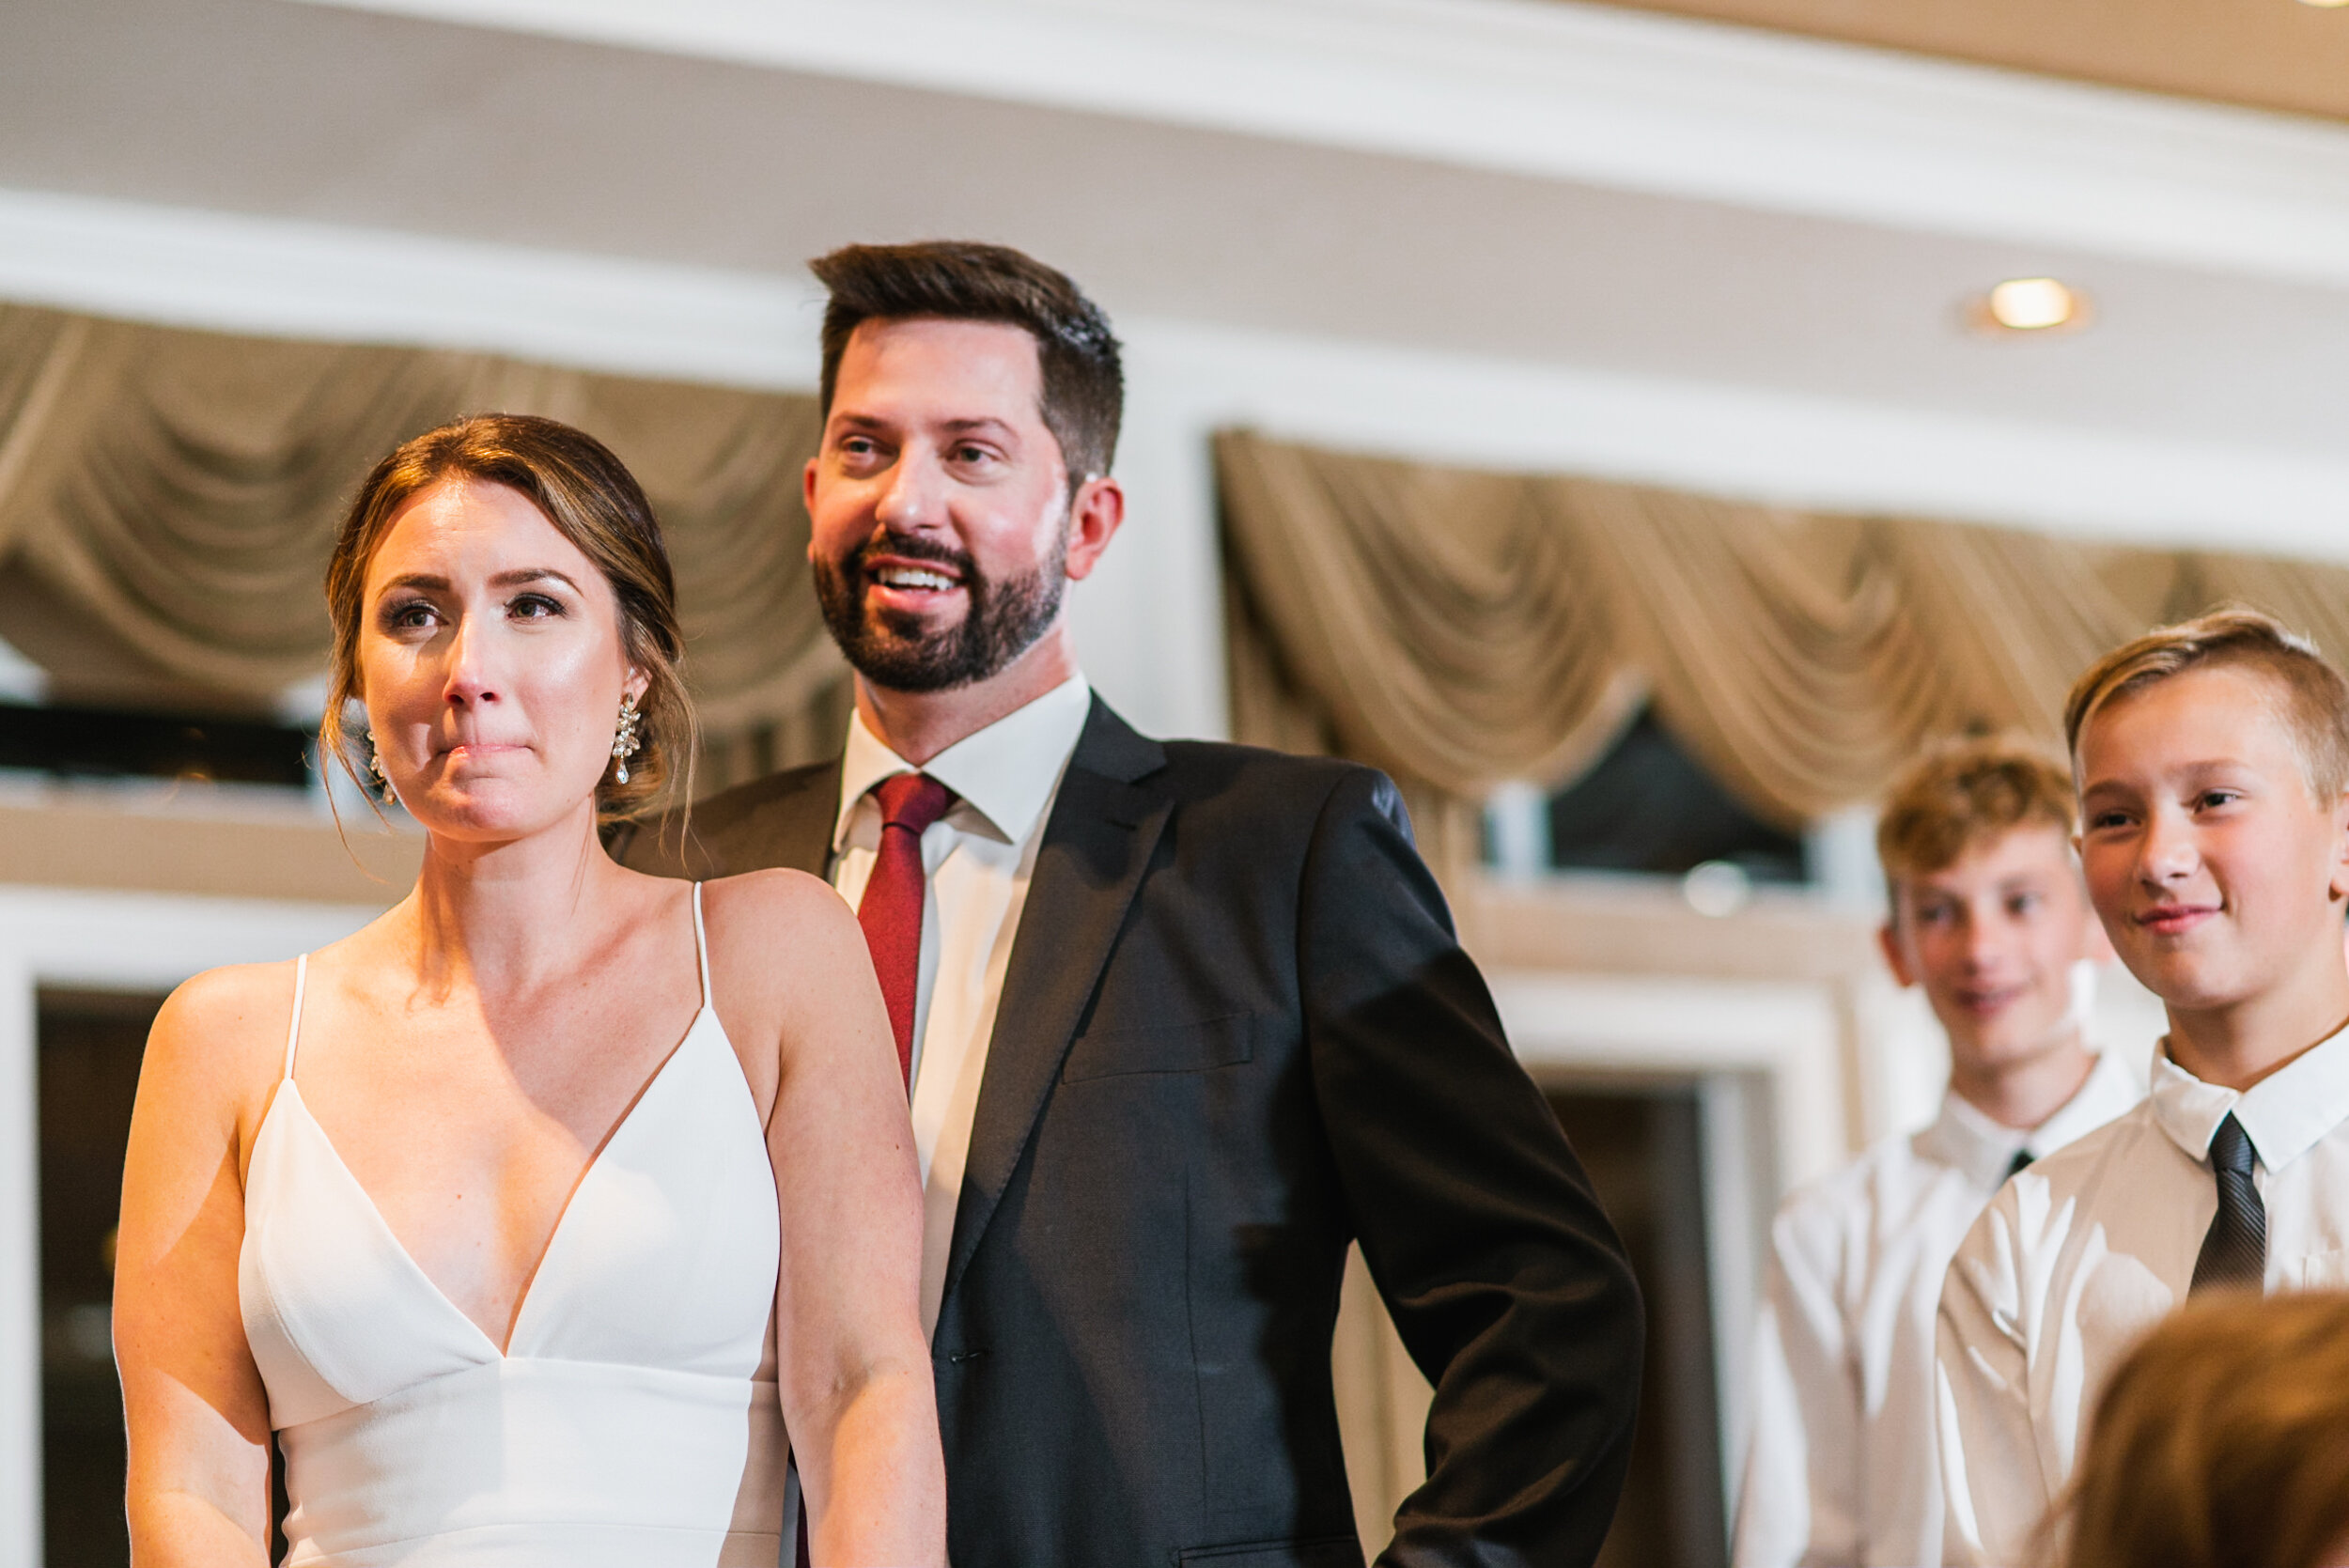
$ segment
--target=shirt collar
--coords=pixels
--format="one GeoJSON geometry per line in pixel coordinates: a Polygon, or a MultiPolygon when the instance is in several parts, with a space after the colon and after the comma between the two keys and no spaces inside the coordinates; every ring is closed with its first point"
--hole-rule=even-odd
{"type": "Polygon", "coordinates": [[[1925,1135],[1934,1156],[1959,1170],[1977,1187],[1994,1190],[2005,1181],[2017,1153],[2028,1151],[2035,1160],[2117,1117],[2140,1098],[2139,1090],[2109,1051],[2099,1051],[2078,1091],[2043,1123],[2028,1131],[1998,1124],[1953,1091],[1947,1092],[1939,1115],[1925,1135]]]}
{"type": "Polygon", "coordinates": [[[2169,1137],[2192,1159],[2204,1160],[2218,1125],[2232,1112],[2248,1137],[2261,1163],[2272,1172],[2292,1162],[2349,1117],[2349,1029],[2311,1048],[2245,1092],[2203,1082],[2170,1059],[2166,1038],[2156,1045],[2151,1073],[2151,1096],[2155,1119],[2169,1137]]]}
{"type": "MultiPolygon", "coordinates": [[[[1091,691],[1081,675],[1067,681],[944,750],[919,769],[949,786],[958,799],[957,812],[966,807],[1006,843],[1021,843],[1035,828],[1081,733],[1091,707],[1091,691]]],[[[871,732],[859,712],[851,715],[843,760],[841,797],[832,842],[835,853],[844,846],[855,808],[874,785],[894,775],[917,770],[871,732]]]]}
{"type": "Polygon", "coordinates": [[[1993,1121],[1952,1090],[1946,1092],[1938,1116],[1927,1130],[1924,1139],[1930,1153],[1942,1162],[1956,1168],[1977,1188],[1993,1190],[2003,1182],[2015,1154],[2025,1146],[2026,1133],[1993,1121]]]}

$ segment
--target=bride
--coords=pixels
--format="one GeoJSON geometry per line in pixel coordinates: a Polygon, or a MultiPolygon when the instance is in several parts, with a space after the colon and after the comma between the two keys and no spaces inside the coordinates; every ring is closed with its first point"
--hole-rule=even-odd
{"type": "Polygon", "coordinates": [[[127,1157],[115,1319],[129,1431],[128,1523],[139,1565],[266,1563],[271,1542],[272,1436],[284,1461],[289,1563],[662,1568],[778,1560],[788,1431],[816,1563],[942,1563],[944,1495],[928,1351],[916,1315],[922,1198],[890,1029],[859,924],[822,881],[776,870],[697,885],[629,872],[602,852],[598,823],[656,804],[692,744],[669,566],[648,505],[618,459],[588,436],[546,419],[490,414],[432,430],[394,451],[365,481],[329,566],[334,684],[321,747],[341,750],[344,700],[364,702],[375,769],[428,835],[416,886],[356,935],[293,962],[216,970],[183,985],[159,1015],[147,1053],[127,1157]]]}

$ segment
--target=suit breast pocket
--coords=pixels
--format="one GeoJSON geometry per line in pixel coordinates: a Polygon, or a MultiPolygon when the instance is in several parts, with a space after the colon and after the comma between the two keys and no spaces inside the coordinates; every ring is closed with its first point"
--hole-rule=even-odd
{"type": "Polygon", "coordinates": [[[1256,1020],[1250,1015],[1233,1015],[1185,1024],[1089,1032],[1074,1040],[1064,1065],[1063,1079],[1069,1082],[1133,1075],[1192,1073],[1252,1061],[1256,1020]]]}

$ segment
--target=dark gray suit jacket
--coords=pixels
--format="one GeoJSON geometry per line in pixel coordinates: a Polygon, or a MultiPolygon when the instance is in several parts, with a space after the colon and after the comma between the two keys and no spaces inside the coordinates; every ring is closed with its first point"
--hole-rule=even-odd
{"type": "MultiPolygon", "coordinates": [[[[1370,768],[1228,745],[1145,739],[1097,700],[1050,813],[1008,967],[975,1114],[933,1354],[949,1483],[950,1555],[958,1568],[1207,1564],[1219,1568],[1360,1568],[1330,1377],[1331,1334],[1346,1249],[1356,1237],[1408,1350],[1437,1389],[1426,1435],[1429,1479],[1405,1504],[1386,1563],[1561,1567],[1592,1560],[1611,1519],[1628,1455],[1641,1357],[1641,1302],[1617,1239],[1540,1094],[1512,1056],[1483,980],[1457,943],[1391,783],[1370,768]]],[[[697,805],[688,845],[648,827],[616,846],[630,864],[703,877],[782,865],[825,873],[839,789],[838,761],[777,774],[697,805]]]]}

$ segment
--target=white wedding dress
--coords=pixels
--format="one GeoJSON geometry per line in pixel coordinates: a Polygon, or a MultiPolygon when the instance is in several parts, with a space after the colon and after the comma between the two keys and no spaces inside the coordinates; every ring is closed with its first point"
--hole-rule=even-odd
{"type": "Polygon", "coordinates": [[[776,1563],[786,1452],[775,1384],[756,1379],[780,1265],[778,1202],[763,1130],[739,1062],[711,1007],[698,886],[692,895],[703,1002],[687,1034],[591,1163],[563,1213],[502,1352],[412,1260],[304,1104],[293,1075],[307,958],[298,963],[284,1079],[262,1123],[250,1166],[239,1280],[242,1318],[287,1463],[288,1564],[643,1568],[776,1563]]]}

